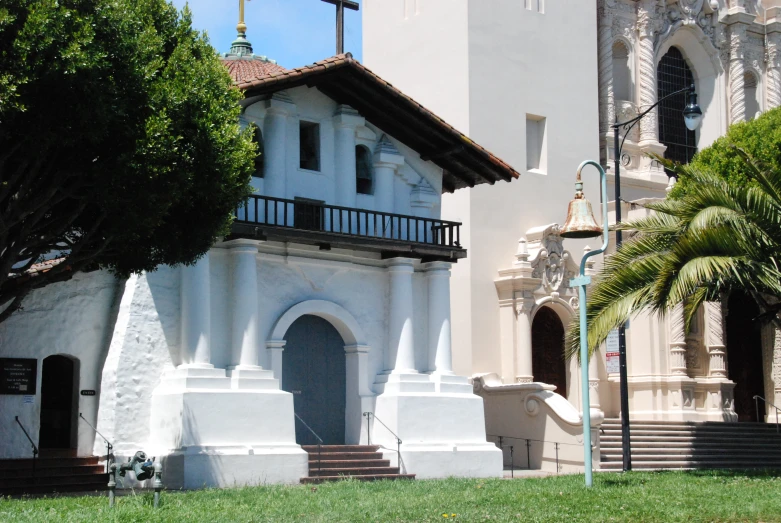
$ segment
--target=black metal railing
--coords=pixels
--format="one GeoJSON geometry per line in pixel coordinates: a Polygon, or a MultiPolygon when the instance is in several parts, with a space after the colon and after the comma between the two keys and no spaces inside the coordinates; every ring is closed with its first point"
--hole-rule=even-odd
{"type": "Polygon", "coordinates": [[[390,429],[387,425],[372,412],[364,412],[363,416],[367,418],[367,444],[371,446],[371,420],[372,418],[377,421],[396,439],[397,447],[397,453],[398,465],[401,472],[402,465],[402,458],[400,452],[400,446],[402,443],[402,441],[397,434],[390,429]]]}
{"type": "Polygon", "coordinates": [[[295,417],[299,420],[306,429],[317,439],[318,443],[318,457],[317,461],[318,465],[318,476],[321,472],[321,448],[323,444],[323,440],[319,436],[298,414],[294,412],[295,417]]]}
{"type": "MultiPolygon", "coordinates": [[[[487,438],[495,438],[499,441],[494,442],[503,452],[505,448],[509,448],[510,460],[510,465],[511,477],[514,477],[514,471],[515,467],[514,460],[514,449],[515,445],[506,445],[504,441],[520,441],[526,449],[526,470],[531,470],[531,448],[533,443],[554,444],[556,468],[557,474],[561,472],[559,456],[559,451],[562,445],[574,446],[582,448],[583,444],[577,444],[557,442],[544,440],[499,435],[487,434],[487,438]]],[[[592,451],[595,447],[592,443],[592,451]]]]}
{"type": "Polygon", "coordinates": [[[106,458],[106,472],[108,473],[110,470],[110,465],[113,458],[112,452],[113,448],[113,444],[101,433],[87,420],[83,417],[82,413],[79,413],[79,418],[83,420],[95,433],[103,439],[106,444],[107,453],[106,458]]]}
{"type": "Polygon", "coordinates": [[[763,422],[764,416],[760,417],[759,408],[759,400],[762,400],[766,404],[774,408],[776,417],[776,432],[779,433],[779,419],[778,415],[780,409],[773,404],[768,401],[762,396],[755,395],[753,398],[755,402],[755,406],[757,419],[758,422],[763,422]]]}
{"type": "Polygon", "coordinates": [[[20,421],[18,416],[15,416],[15,421],[21,429],[25,435],[32,447],[33,454],[32,471],[32,481],[34,485],[36,482],[36,467],[37,457],[39,453],[39,449],[38,448],[32,439],[29,434],[20,421]]]}
{"type": "Polygon", "coordinates": [[[460,223],[434,219],[329,205],[319,202],[284,199],[266,196],[251,195],[245,203],[237,208],[235,215],[237,223],[287,228],[305,231],[311,231],[365,238],[393,240],[429,245],[456,248],[461,248],[460,235],[460,223]]]}

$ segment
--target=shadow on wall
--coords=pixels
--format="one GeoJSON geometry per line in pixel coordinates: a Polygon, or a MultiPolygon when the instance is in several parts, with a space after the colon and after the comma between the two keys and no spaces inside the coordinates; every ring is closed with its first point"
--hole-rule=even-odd
{"type": "Polygon", "coordinates": [[[179,348],[181,343],[180,314],[181,301],[180,296],[180,284],[179,269],[167,266],[162,266],[156,271],[145,274],[154,305],[166,342],[171,360],[174,366],[181,364],[181,353],[179,348]]]}

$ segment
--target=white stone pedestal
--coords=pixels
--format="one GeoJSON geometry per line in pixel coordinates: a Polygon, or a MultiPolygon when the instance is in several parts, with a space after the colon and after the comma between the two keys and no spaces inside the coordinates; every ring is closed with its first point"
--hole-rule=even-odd
{"type": "MultiPolygon", "coordinates": [[[[385,391],[377,397],[375,411],[376,418],[386,424],[401,440],[401,466],[403,472],[416,474],[418,478],[475,477],[501,477],[503,472],[502,453],[495,445],[486,441],[483,400],[472,393],[466,378],[457,376],[431,376],[432,383],[440,392],[399,392],[386,387],[385,391]],[[444,392],[448,390],[460,390],[469,392],[444,392]]],[[[384,446],[384,458],[396,462],[396,440],[387,429],[375,419],[372,429],[372,442],[384,446]]]]}
{"type": "Polygon", "coordinates": [[[308,455],[295,441],[293,398],[291,394],[279,390],[277,381],[266,371],[252,369],[245,372],[232,372],[232,377],[227,377],[223,369],[187,369],[179,368],[165,376],[152,396],[150,447],[147,453],[158,457],[163,464],[166,486],[172,488],[224,487],[273,483],[295,483],[308,474],[308,455]]]}

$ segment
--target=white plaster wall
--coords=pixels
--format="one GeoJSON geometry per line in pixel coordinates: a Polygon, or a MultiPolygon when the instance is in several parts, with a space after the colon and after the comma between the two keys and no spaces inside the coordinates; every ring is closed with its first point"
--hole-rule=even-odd
{"type": "MultiPolygon", "coordinates": [[[[62,354],[78,360],[79,377],[74,386],[78,389],[100,389],[100,375],[107,352],[109,335],[113,329],[117,300],[121,283],[107,272],[78,273],[69,281],[53,284],[30,294],[23,302],[23,308],[0,325],[0,357],[37,359],[37,388],[33,404],[25,404],[22,395],[0,395],[0,458],[27,458],[32,456],[31,448],[26,438],[14,420],[17,415],[37,445],[40,430],[41,384],[43,359],[51,355],[62,354]]],[[[78,427],[78,455],[88,455],[92,453],[94,434],[78,416],[79,411],[92,423],[96,421],[99,396],[84,396],[78,395],[78,408],[73,421],[78,427]]]]}
{"type": "MultiPolygon", "coordinates": [[[[303,198],[324,201],[328,204],[336,204],[336,157],[334,115],[338,107],[334,101],[315,88],[299,87],[285,91],[295,106],[295,114],[289,115],[286,120],[285,164],[287,177],[285,199],[303,198]],[[301,169],[299,151],[300,144],[299,125],[302,120],[320,123],[320,171],[301,169]]],[[[396,187],[393,212],[397,214],[413,214],[410,204],[412,188],[423,179],[435,190],[437,200],[429,216],[439,218],[439,204],[442,187],[442,170],[432,162],[421,160],[420,154],[406,146],[397,139],[387,135],[406,162],[399,169],[394,182],[396,187]]],[[[377,142],[387,133],[369,121],[364,125],[356,129],[356,145],[366,145],[373,154],[377,142]]],[[[243,118],[249,123],[255,123],[262,129],[267,110],[261,101],[246,108],[243,118]]],[[[375,194],[368,195],[358,194],[355,200],[359,209],[377,210],[375,194]]],[[[256,194],[264,194],[264,178],[253,178],[252,184],[256,194]]],[[[266,143],[265,154],[270,156],[276,153],[266,143]]]]}

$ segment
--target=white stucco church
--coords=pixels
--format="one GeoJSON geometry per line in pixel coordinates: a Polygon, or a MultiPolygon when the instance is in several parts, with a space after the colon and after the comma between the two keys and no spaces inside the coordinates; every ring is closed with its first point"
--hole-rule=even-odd
{"type": "MultiPolygon", "coordinates": [[[[105,455],[105,446],[87,422],[112,441],[118,458],[142,449],[164,461],[166,484],[175,488],[298,481],[308,475],[310,445],[381,445],[377,459],[416,477],[499,476],[511,457],[497,436],[524,438],[529,447],[516,443],[514,464],[559,471],[583,470],[582,410],[577,362],[563,360],[563,335],[580,305],[570,283],[587,243],[559,237],[578,164],[598,158],[612,175],[612,122],[627,120],[677,88],[694,82],[705,117],[698,132],[685,131],[674,100],[664,104],[627,137],[621,158],[623,218],[642,215],[644,199],[664,197],[673,180],[645,154],[654,151],[685,162],[736,123],[781,104],[781,2],[773,0],[517,0],[363,0],[364,66],[346,53],[292,71],[254,54],[242,30],[224,62],[244,95],[241,125],[252,127],[261,150],[251,199],[237,209],[233,231],[192,267],[166,267],[122,281],[102,272],[85,273],[31,294],[20,311],[0,325],[0,360],[31,368],[35,389],[0,396],[0,460],[28,457],[30,449],[15,416],[43,450],[65,450],[77,456],[105,455]]],[[[781,405],[781,336],[770,327],[753,328],[751,303],[736,295],[721,303],[708,303],[689,334],[684,333],[678,310],[663,318],[638,315],[627,329],[631,419],[642,422],[726,422],[755,420],[753,394],[781,405]]],[[[619,413],[618,379],[603,347],[589,363],[593,438],[599,456],[601,423],[619,413]]],[[[586,179],[586,195],[598,199],[596,178],[586,179]]]]}

